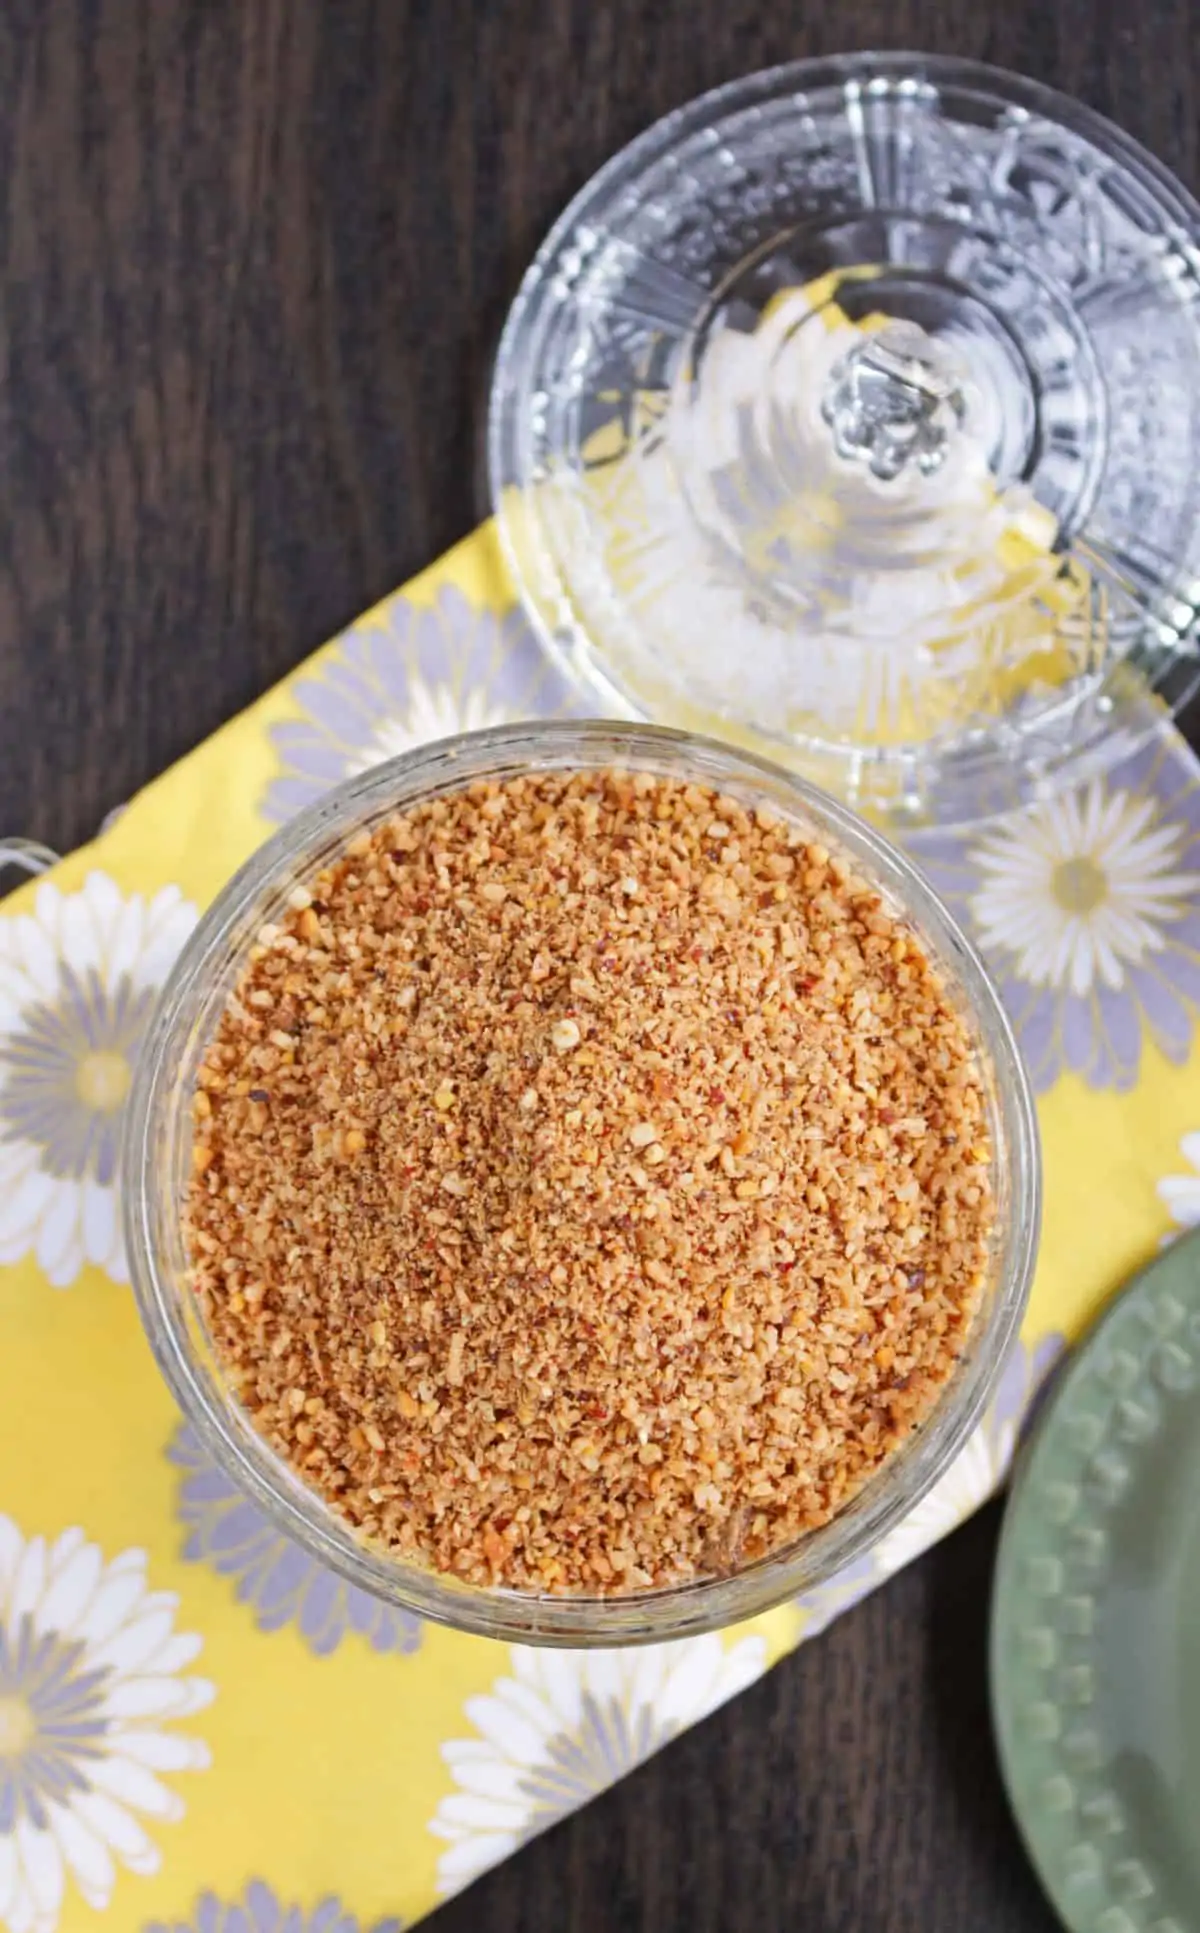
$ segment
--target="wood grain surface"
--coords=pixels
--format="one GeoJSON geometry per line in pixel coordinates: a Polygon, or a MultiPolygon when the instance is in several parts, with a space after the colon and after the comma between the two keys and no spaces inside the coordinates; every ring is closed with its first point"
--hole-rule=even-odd
{"type": "MultiPolygon", "coordinates": [[[[91,834],[101,816],[470,526],[478,514],[478,440],[491,348],[521,270],[554,213],[614,147],[696,91],[774,60],[875,45],[951,51],[1021,68],[1109,112],[1196,187],[1200,173],[1200,12],[1183,0],[540,0],[3,0],[0,34],[0,827],[67,848],[91,834]]],[[[1039,1933],[1051,1927],[1007,1816],[989,1743],[984,1674],[985,1606],[997,1518],[991,1511],[728,1708],[439,1914],[430,1932],[645,1933],[1039,1933]]]]}

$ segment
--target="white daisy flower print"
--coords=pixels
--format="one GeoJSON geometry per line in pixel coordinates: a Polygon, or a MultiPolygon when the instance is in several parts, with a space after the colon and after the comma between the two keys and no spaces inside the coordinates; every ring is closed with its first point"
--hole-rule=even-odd
{"type": "Polygon", "coordinates": [[[176,1597],[147,1588],[145,1553],[131,1549],[108,1562],[79,1528],[66,1531],[51,1545],[40,1536],[26,1540],[10,1520],[0,1516],[0,1923],[12,1933],[55,1933],[70,1878],[91,1907],[107,1907],[119,1866],[143,1876],[156,1871],[161,1857],[141,1820],[176,1821],[185,1808],[163,1776],[201,1769],[210,1763],[206,1746],[171,1727],[209,1704],[214,1694],[208,1681],[183,1674],[202,1648],[199,1637],[175,1632],[176,1597]]]}
{"type": "Polygon", "coordinates": [[[986,954],[1019,1035],[1034,1085],[1045,1092],[1066,1068],[1094,1087],[1127,1090],[1136,1082],[1145,1035],[1176,1065],[1188,1058],[1200,1003],[1200,771],[1191,752],[1174,735],[1164,733],[1105,776],[980,831],[914,835],[911,847],[936,887],[963,918],[986,954]]]}
{"type": "Polygon", "coordinates": [[[532,717],[560,715],[572,709],[569,688],[543,652],[523,613],[514,609],[503,615],[476,607],[454,586],[445,586],[430,606],[421,609],[401,594],[349,630],[289,691],[304,717],[275,726],[269,734],[284,766],[260,803],[267,819],[284,821],[344,779],[417,746],[462,732],[532,717]]]}
{"type": "Polygon", "coordinates": [[[1107,792],[1096,779],[1080,792],[1049,803],[1023,823],[984,835],[976,852],[981,876],[971,903],[983,945],[993,949],[1007,947],[1015,956],[1016,971],[1032,986],[1062,988],[1082,999],[1096,986],[1119,990],[1127,964],[1140,964],[1164,947],[1162,926],[1180,915],[1181,905],[1200,888],[1200,872],[1174,869],[1180,840],[1174,828],[1157,824],[1153,800],[1122,792],[1107,792]]]}
{"type": "Polygon", "coordinates": [[[54,1287],[69,1287],[85,1264],[97,1266],[118,1282],[127,1279],[117,1204],[116,1171],[123,1114],[137,1052],[163,983],[198,915],[174,885],[150,898],[123,895],[110,876],[94,870],[79,891],[64,894],[49,880],[38,887],[32,911],[0,918],[0,1263],[13,1263],[32,1253],[54,1287]]]}
{"type": "Polygon", "coordinates": [[[499,1678],[489,1694],[468,1699],[465,1710],[476,1736],[447,1742],[441,1751],[459,1789],[442,1801],[429,1829],[448,1844],[437,1869],[440,1894],[452,1895],[528,1840],[612,1784],[679,1733],[756,1680],[766,1668],[765,1642],[753,1634],[727,1648],[716,1634],[671,1644],[619,1651],[560,1651],[513,1647],[511,1676],[499,1678]]]}
{"type": "Polygon", "coordinates": [[[1001,1482],[1013,1455],[1016,1439],[1016,1422],[1011,1420],[993,1433],[981,1427],[971,1438],[944,1477],[890,1534],[882,1539],[874,1555],[880,1579],[890,1576],[940,1541],[988,1501],[1001,1482]]]}
{"type": "Polygon", "coordinates": [[[1018,1339],[1006,1364],[996,1394],[982,1421],[948,1471],[896,1528],[882,1539],[872,1554],[878,1580],[893,1574],[963,1523],[996,1492],[1009,1470],[1018,1441],[1040,1389],[1063,1348],[1063,1338],[1056,1333],[1045,1337],[1032,1351],[1018,1339]]]}
{"type": "Polygon", "coordinates": [[[1200,1131],[1193,1131],[1183,1136],[1180,1145],[1180,1155],[1190,1172],[1173,1174],[1162,1178],[1157,1185],[1157,1192],[1177,1231],[1200,1227],[1200,1131]]]}

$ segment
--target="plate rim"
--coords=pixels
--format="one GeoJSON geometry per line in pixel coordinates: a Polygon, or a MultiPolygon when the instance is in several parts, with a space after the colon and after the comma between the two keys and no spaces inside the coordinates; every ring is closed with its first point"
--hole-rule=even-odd
{"type": "MultiPolygon", "coordinates": [[[[1016,1706],[1011,1667],[1002,1657],[1006,1620],[1017,1595],[1013,1567],[1019,1557],[1019,1541],[1040,1454],[1062,1426],[1064,1403],[1074,1389],[1094,1378],[1103,1343],[1133,1303],[1148,1294],[1165,1263],[1187,1257],[1191,1262],[1190,1279],[1195,1283],[1193,1317],[1200,1313],[1200,1226],[1172,1238],[1113,1293],[1062,1362],[1051,1371],[1052,1384],[1042,1409],[1014,1461],[996,1552],[990,1595],[987,1644],[988,1695],[995,1753],[1009,1809],[1023,1847],[1045,1897],[1069,1933],[1098,1933],[1101,1917],[1116,1908],[1131,1933],[1153,1933],[1160,1921],[1165,1933],[1179,1923],[1155,1903],[1153,1921],[1130,1915],[1124,1902],[1111,1897],[1083,1906],[1068,1898],[1061,1875],[1050,1862],[1035,1823],[1044,1813],[1020,1769],[1021,1757],[1012,1743],[1016,1706]]],[[[1105,1572],[1098,1589],[1102,1593],[1108,1580],[1105,1572]]],[[[1114,1919],[1112,1933],[1124,1933],[1114,1919]]]]}

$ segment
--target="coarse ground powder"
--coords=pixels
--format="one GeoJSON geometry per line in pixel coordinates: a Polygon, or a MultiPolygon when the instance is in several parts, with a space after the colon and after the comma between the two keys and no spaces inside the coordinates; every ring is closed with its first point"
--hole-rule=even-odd
{"type": "Polygon", "coordinates": [[[260,935],[198,1072],[186,1234],[197,1292],[224,1370],[259,1431],[375,1547],[481,1585],[603,1595],[727,1573],[828,1521],[931,1409],[961,1350],[980,1296],[993,1216],[982,1074],[970,1035],[914,935],[844,863],[791,824],[699,786],[643,773],[592,770],[485,783],[424,804],[353,841],[260,935]]]}

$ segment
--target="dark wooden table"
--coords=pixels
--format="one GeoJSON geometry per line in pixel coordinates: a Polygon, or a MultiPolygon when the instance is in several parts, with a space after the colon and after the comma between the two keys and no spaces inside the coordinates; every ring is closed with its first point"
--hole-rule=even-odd
{"type": "MultiPolygon", "coordinates": [[[[6,0],[0,18],[0,826],[66,848],[88,836],[103,814],[471,525],[477,514],[477,439],[494,337],[521,270],[553,214],[606,156],[661,112],[729,76],[788,57],[866,46],[931,47],[1017,67],[1078,94],[1122,122],[1195,187],[1200,176],[1200,26],[1189,0],[551,0],[6,0]]],[[[997,1518],[992,1510],[726,1710],[439,1914],[436,1933],[497,1929],[883,1933],[1032,1933],[1051,1927],[1006,1812],[989,1740],[984,1671],[986,1605],[997,1518]]]]}

